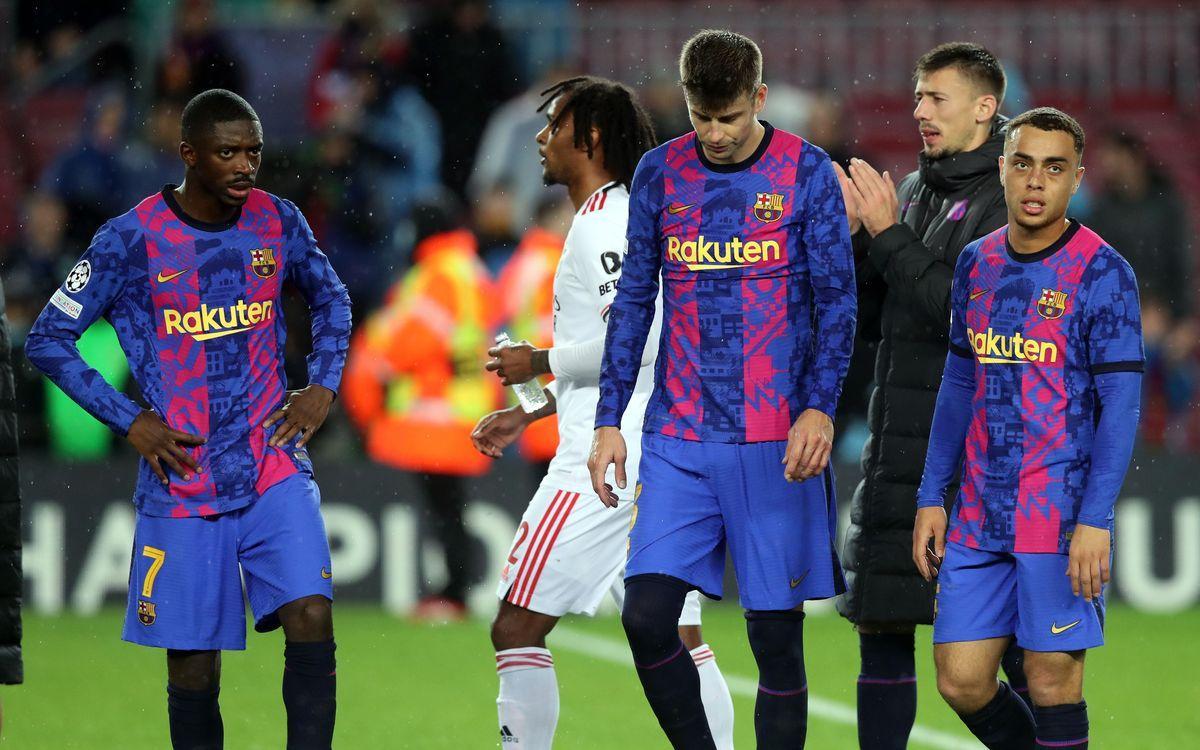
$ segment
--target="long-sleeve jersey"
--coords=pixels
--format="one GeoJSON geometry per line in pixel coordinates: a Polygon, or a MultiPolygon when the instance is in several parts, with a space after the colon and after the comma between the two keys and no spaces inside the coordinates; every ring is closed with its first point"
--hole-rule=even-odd
{"type": "Polygon", "coordinates": [[[165,487],[142,458],[134,500],[140,513],[157,516],[213,515],[245,506],[282,479],[311,467],[307,454],[291,445],[267,447],[273,428],[261,427],[285,399],[283,281],[292,281],[307,301],[312,315],[313,350],[307,360],[309,381],[336,391],[344,364],[351,323],[349,296],[295,204],[255,189],[236,217],[224,224],[203,223],[186,215],[175,201],[171,185],[106,223],[37,319],[27,339],[26,351],[31,361],[86,410],[119,434],[126,434],[142,407],[115,389],[81,358],[75,342],[102,315],[114,326],[144,400],[172,428],[206,438],[206,444],[186,449],[202,468],[187,481],[168,471],[169,484],[165,487]]]}
{"type": "Polygon", "coordinates": [[[841,192],[829,158],[822,150],[796,136],[763,123],[766,131],[757,150],[744,162],[728,165],[708,162],[693,132],[646,153],[636,171],[632,187],[624,269],[609,317],[595,426],[618,426],[634,389],[646,339],[653,320],[660,273],[663,287],[663,323],[653,391],[643,430],[690,440],[737,443],[785,440],[793,421],[809,407],[833,416],[853,345],[856,303],[853,255],[841,192]]]}
{"type": "Polygon", "coordinates": [[[1131,454],[1137,423],[1138,376],[1144,361],[1137,283],[1130,265],[1095,233],[1073,221],[1061,238],[1043,251],[1019,255],[1008,246],[1006,226],[967,246],[958,259],[953,283],[949,362],[938,401],[918,506],[941,505],[945,486],[953,479],[965,448],[961,488],[951,516],[949,540],[979,549],[1027,553],[1066,553],[1077,522],[1107,529],[1131,454]],[[967,410],[949,392],[969,388],[971,401],[967,410]]]}

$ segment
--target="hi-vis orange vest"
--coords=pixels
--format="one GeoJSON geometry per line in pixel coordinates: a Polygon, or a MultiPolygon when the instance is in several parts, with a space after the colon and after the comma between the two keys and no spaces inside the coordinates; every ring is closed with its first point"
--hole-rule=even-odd
{"type": "Polygon", "coordinates": [[[383,307],[370,316],[353,339],[342,388],[345,408],[364,434],[368,453],[373,460],[409,471],[454,475],[478,475],[488,470],[492,460],[475,451],[468,436],[478,419],[498,406],[501,392],[496,376],[484,371],[493,318],[490,280],[477,255],[475,238],[469,231],[461,230],[429,237],[416,248],[413,268],[390,290],[383,307]]]}
{"type": "MultiPolygon", "coordinates": [[[[510,338],[515,341],[527,340],[537,348],[552,347],[554,318],[553,283],[557,265],[563,249],[564,237],[536,226],[527,231],[514,253],[503,269],[498,284],[499,296],[505,306],[502,313],[510,338]]],[[[530,424],[521,438],[520,447],[522,455],[533,461],[549,461],[555,454],[558,443],[558,429],[557,416],[553,415],[530,424]]],[[[539,381],[544,386],[553,378],[549,376],[540,376],[539,381]]]]}

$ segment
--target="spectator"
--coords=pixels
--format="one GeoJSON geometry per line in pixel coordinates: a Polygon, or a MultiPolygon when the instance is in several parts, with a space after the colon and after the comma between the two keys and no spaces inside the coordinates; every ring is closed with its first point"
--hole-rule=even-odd
{"type": "Polygon", "coordinates": [[[505,37],[489,18],[487,4],[481,0],[451,0],[435,7],[430,18],[412,33],[411,65],[416,82],[441,119],[444,149],[443,182],[456,193],[463,195],[486,121],[497,108],[521,91],[505,37]]]}
{"type": "Polygon", "coordinates": [[[11,352],[7,321],[4,315],[4,295],[0,287],[0,405],[0,508],[0,561],[4,574],[0,579],[0,633],[0,684],[19,684],[23,682],[23,662],[21,648],[21,601],[22,591],[20,485],[18,474],[18,431],[11,352]]]}
{"type": "Polygon", "coordinates": [[[473,572],[471,549],[463,518],[466,500],[465,477],[481,475],[490,468],[491,459],[474,450],[469,435],[476,421],[499,404],[498,385],[479,365],[486,357],[493,314],[489,297],[490,281],[476,254],[476,240],[463,225],[463,212],[451,196],[422,202],[414,211],[417,239],[413,267],[394,286],[384,307],[370,315],[353,339],[341,393],[344,407],[363,433],[368,455],[375,461],[417,475],[435,537],[442,547],[449,576],[445,587],[424,597],[416,616],[428,619],[457,619],[466,615],[466,593],[473,572]]]}
{"type": "Polygon", "coordinates": [[[1189,250],[1186,214],[1175,188],[1165,173],[1152,164],[1146,145],[1136,137],[1123,132],[1110,132],[1102,136],[1097,148],[1097,165],[1103,173],[1103,186],[1094,198],[1087,223],[1129,261],[1138,278],[1143,305],[1156,302],[1166,307],[1175,322],[1192,311],[1192,290],[1189,284],[1193,261],[1189,250]]]}
{"type": "Polygon", "coordinates": [[[182,0],[179,5],[176,20],[176,29],[159,64],[156,90],[159,95],[186,100],[203,91],[214,88],[221,88],[240,93],[243,89],[243,77],[239,61],[230,51],[220,32],[214,26],[215,9],[211,0],[182,0]]]}

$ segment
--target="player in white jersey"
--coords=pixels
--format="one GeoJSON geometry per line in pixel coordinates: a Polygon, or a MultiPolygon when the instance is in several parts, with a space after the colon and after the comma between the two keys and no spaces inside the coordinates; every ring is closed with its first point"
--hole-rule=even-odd
{"type": "MultiPolygon", "coordinates": [[[[577,210],[554,279],[554,347],[542,351],[526,344],[491,350],[487,369],[496,372],[505,386],[550,373],[556,378],[547,389],[550,404],[534,414],[525,414],[519,406],[491,413],[480,420],[471,436],[476,448],[495,458],[533,421],[557,412],[560,444],[545,477],[526,510],[501,573],[497,594],[501,602],[491,633],[500,681],[498,707],[501,741],[531,750],[551,747],[559,709],[557,682],[545,640],[561,616],[570,613],[594,614],[606,593],[623,601],[623,572],[629,530],[636,512],[636,490],[622,493],[615,509],[606,507],[595,495],[586,463],[591,445],[608,308],[616,291],[624,250],[629,184],[640,156],[656,144],[649,117],[626,86],[604,79],[585,77],[566,80],[543,92],[547,124],[537,135],[546,184],[564,184],[577,210]]],[[[711,650],[701,637],[699,595],[692,591],[680,616],[680,635],[699,667],[706,714],[719,748],[732,748],[733,710],[729,692],[711,650]]],[[[627,466],[638,466],[642,420],[652,388],[656,346],[647,345],[633,398],[621,428],[630,448],[627,466]]]]}

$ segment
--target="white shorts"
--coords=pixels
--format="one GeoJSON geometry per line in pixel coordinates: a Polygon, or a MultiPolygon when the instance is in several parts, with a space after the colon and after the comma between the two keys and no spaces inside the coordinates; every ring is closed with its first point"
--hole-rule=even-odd
{"type": "MultiPolygon", "coordinates": [[[[497,597],[517,606],[558,618],[568,613],[594,615],[605,595],[611,594],[620,608],[624,599],[623,574],[634,507],[633,501],[621,501],[616,509],[604,506],[591,490],[572,490],[556,486],[557,482],[548,477],[540,485],[523,516],[501,574],[497,590],[497,597]]],[[[679,625],[700,625],[699,591],[691,591],[685,601],[679,625]]]]}

